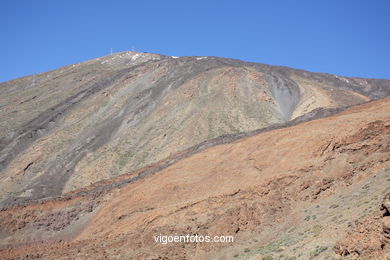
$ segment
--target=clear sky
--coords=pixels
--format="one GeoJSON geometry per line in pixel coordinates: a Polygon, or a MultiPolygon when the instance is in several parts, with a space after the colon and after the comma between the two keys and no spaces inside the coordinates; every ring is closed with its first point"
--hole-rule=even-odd
{"type": "Polygon", "coordinates": [[[229,57],[244,60],[304,69],[317,72],[325,72],[339,75],[390,79],[390,0],[295,0],[241,1],[193,0],[130,0],[126,1],[72,0],[0,0],[0,82],[26,75],[47,71],[66,65],[109,54],[111,48],[116,52],[132,49],[174,56],[187,56],[191,55],[229,57]]]}

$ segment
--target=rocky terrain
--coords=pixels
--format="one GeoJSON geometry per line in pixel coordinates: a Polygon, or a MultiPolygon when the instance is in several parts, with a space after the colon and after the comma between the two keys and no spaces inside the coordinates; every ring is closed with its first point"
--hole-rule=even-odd
{"type": "Polygon", "coordinates": [[[0,83],[0,258],[11,259],[303,259],[371,258],[384,259],[390,256],[390,97],[390,81],[344,77],[214,57],[172,57],[146,53],[124,52],[72,65],[42,74],[0,83]],[[234,243],[176,243],[164,245],[155,242],[153,236],[161,234],[234,235],[234,243]]]}

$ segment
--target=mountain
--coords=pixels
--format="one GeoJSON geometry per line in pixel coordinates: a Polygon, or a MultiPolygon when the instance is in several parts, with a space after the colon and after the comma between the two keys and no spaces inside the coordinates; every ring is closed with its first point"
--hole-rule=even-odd
{"type": "Polygon", "coordinates": [[[352,78],[214,57],[172,57],[149,53],[123,52],[0,84],[0,224],[0,253],[8,259],[28,258],[63,259],[76,256],[80,259],[116,258],[121,259],[214,259],[278,257],[296,257],[292,260],[357,254],[380,258],[389,253],[389,238],[386,227],[390,171],[390,98],[390,80],[352,78]],[[159,244],[152,237],[161,234],[217,234],[234,235],[235,243],[159,244]]]}

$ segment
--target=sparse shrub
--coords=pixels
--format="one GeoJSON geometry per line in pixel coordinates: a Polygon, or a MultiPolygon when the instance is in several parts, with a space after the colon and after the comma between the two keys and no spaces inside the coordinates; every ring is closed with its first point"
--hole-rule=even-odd
{"type": "Polygon", "coordinates": [[[289,233],[290,233],[294,231],[295,231],[296,227],[293,227],[289,229],[288,232],[289,233]]]}
{"type": "Polygon", "coordinates": [[[310,216],[306,216],[304,219],[305,221],[309,221],[311,217],[310,216]]]}
{"type": "Polygon", "coordinates": [[[323,229],[324,228],[320,225],[316,225],[312,228],[311,232],[313,233],[314,237],[320,236],[319,235],[323,229]]]}
{"type": "Polygon", "coordinates": [[[340,220],[338,223],[341,224],[345,223],[347,220],[345,219],[340,220]]]}
{"type": "Polygon", "coordinates": [[[338,208],[340,206],[337,204],[333,204],[329,207],[331,208],[335,209],[333,208],[338,208]]]}
{"type": "Polygon", "coordinates": [[[315,257],[316,257],[329,248],[325,246],[317,246],[315,250],[310,253],[310,256],[314,258],[315,257]]]}
{"type": "Polygon", "coordinates": [[[250,249],[249,248],[245,248],[244,251],[245,253],[249,253],[250,251],[250,249]]]}
{"type": "Polygon", "coordinates": [[[273,257],[271,256],[265,256],[261,259],[264,260],[273,260],[273,257]]]}
{"type": "Polygon", "coordinates": [[[234,258],[238,258],[239,256],[239,254],[234,254],[233,256],[234,258]]]}

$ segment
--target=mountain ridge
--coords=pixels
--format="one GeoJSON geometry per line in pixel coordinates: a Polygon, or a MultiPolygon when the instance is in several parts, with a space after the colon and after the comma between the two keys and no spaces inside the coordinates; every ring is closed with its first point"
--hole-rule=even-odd
{"type": "Polygon", "coordinates": [[[108,179],[159,161],[204,141],[226,134],[252,131],[292,120],[318,108],[335,108],[354,105],[389,95],[388,80],[353,79],[265,65],[215,57],[187,57],[173,58],[157,54],[124,52],[68,66],[36,77],[33,85],[25,79],[0,84],[0,89],[5,90],[1,103],[5,104],[1,109],[0,165],[1,177],[6,182],[0,188],[0,193],[8,199],[23,198],[35,199],[59,195],[104,179],[108,179]],[[50,138],[59,139],[54,144],[50,138]],[[56,182],[59,186],[49,185],[56,182]]]}

